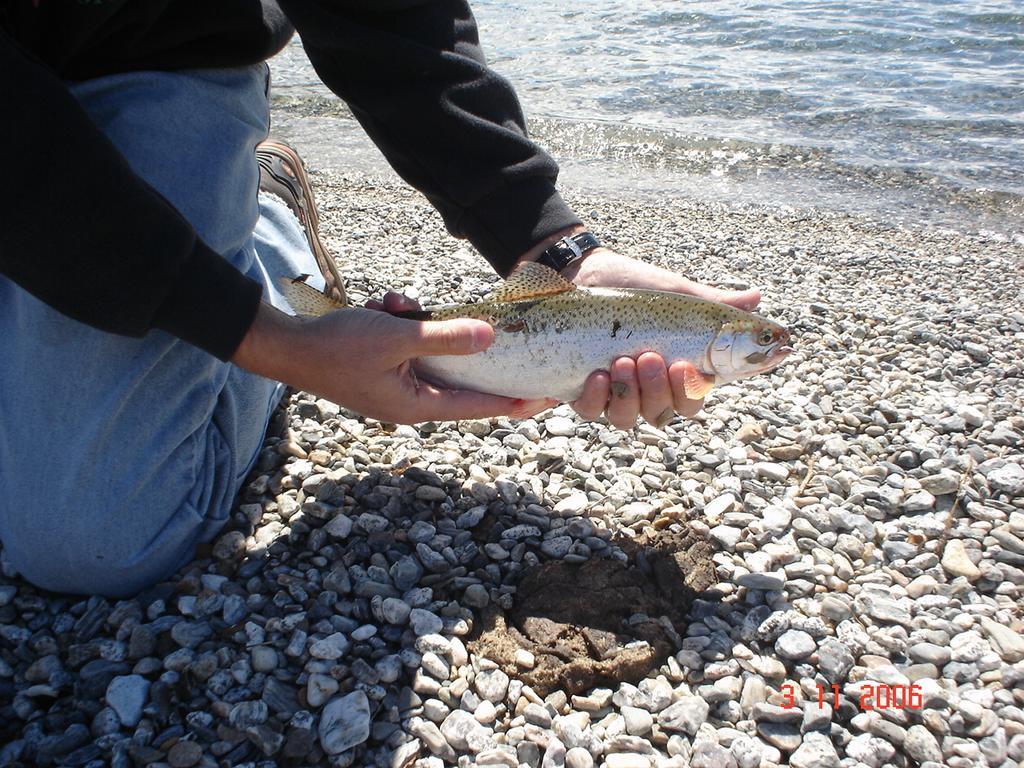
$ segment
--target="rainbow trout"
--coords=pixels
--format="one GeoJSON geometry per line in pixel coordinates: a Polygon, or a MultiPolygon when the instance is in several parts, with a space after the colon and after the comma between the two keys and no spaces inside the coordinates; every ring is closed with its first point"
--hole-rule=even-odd
{"type": "MultiPolygon", "coordinates": [[[[684,381],[688,398],[701,399],[714,385],[765,373],[780,364],[790,352],[788,330],[775,322],[724,304],[676,293],[650,290],[578,287],[543,265],[524,263],[490,297],[478,303],[446,306],[398,315],[419,320],[481,319],[495,328],[495,342],[483,352],[464,356],[434,356],[421,358],[414,363],[417,374],[439,385],[525,399],[550,397],[569,402],[580,396],[586,378],[595,370],[606,369],[620,356],[637,357],[645,351],[658,352],[668,363],[685,360],[713,379],[695,377],[684,381]]],[[[343,307],[299,279],[280,279],[281,290],[298,315],[318,316],[343,307]]]]}

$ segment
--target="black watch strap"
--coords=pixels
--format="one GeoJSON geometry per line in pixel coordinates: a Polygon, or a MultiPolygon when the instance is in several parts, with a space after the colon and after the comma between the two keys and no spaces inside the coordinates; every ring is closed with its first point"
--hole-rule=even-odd
{"type": "Polygon", "coordinates": [[[601,245],[600,241],[592,233],[584,232],[579,234],[563,238],[550,247],[538,258],[537,262],[560,272],[572,263],[582,258],[591,250],[601,245]]]}

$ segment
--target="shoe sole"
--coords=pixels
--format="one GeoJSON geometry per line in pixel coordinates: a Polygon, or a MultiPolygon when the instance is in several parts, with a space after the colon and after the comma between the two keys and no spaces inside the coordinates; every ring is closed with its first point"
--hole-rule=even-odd
{"type": "Polygon", "coordinates": [[[309,218],[307,236],[311,249],[325,280],[331,282],[325,272],[329,272],[340,294],[339,300],[344,306],[348,304],[347,294],[342,277],[333,258],[320,241],[319,232],[319,217],[312,187],[303,162],[296,152],[288,145],[276,140],[267,140],[260,143],[259,149],[280,155],[296,170],[296,179],[307,202],[306,214],[309,218]]]}

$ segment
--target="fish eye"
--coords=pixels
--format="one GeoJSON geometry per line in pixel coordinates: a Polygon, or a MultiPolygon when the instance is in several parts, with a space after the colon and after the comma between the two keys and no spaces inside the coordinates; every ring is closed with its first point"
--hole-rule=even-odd
{"type": "Polygon", "coordinates": [[[761,346],[767,346],[772,343],[774,336],[771,330],[766,328],[759,333],[757,339],[757,344],[761,346]]]}

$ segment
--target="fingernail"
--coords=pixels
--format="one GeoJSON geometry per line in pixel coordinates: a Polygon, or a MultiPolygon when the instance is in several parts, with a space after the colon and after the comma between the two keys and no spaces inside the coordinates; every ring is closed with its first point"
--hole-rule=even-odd
{"type": "Polygon", "coordinates": [[[614,396],[620,398],[620,399],[626,397],[629,391],[629,387],[625,382],[613,381],[610,386],[611,391],[614,396]]]}
{"type": "Polygon", "coordinates": [[[672,420],[675,415],[674,408],[668,407],[659,414],[656,419],[655,426],[660,429],[667,425],[672,420]]]}

